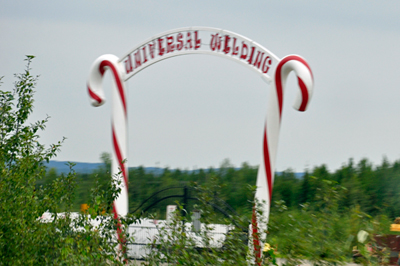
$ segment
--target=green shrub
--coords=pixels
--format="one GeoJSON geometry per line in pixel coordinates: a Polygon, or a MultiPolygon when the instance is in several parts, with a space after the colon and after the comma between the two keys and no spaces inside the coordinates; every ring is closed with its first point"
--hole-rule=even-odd
{"type": "MultiPolygon", "coordinates": [[[[46,169],[43,163],[55,157],[61,146],[63,140],[47,148],[39,142],[38,132],[45,129],[48,118],[32,123],[28,123],[28,119],[33,110],[34,90],[38,77],[32,76],[30,67],[33,56],[26,56],[27,66],[23,73],[15,75],[16,79],[13,92],[0,90],[0,265],[105,265],[122,264],[123,253],[116,257],[115,248],[117,244],[115,229],[117,225],[110,211],[114,199],[119,192],[118,184],[110,182],[109,186],[103,190],[98,184],[92,191],[92,199],[88,211],[89,215],[81,213],[73,220],[71,212],[76,186],[76,175],[70,163],[70,173],[66,175],[61,175],[47,184],[38,185],[45,174],[46,169]],[[46,211],[53,214],[52,219],[45,222],[40,218],[46,211]],[[55,214],[63,212],[63,216],[58,218],[55,214]],[[93,226],[93,220],[97,220],[98,226],[93,226]]],[[[120,221],[123,226],[134,221],[127,218],[120,221]]]]}

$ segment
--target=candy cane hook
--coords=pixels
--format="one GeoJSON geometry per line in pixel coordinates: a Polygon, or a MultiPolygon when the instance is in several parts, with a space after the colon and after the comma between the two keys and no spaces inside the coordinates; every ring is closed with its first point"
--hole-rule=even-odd
{"type": "MultiPolygon", "coordinates": [[[[265,125],[263,140],[263,160],[258,169],[257,182],[257,188],[255,197],[258,202],[264,203],[262,206],[263,216],[268,223],[274,178],[275,162],[276,158],[278,141],[281,121],[282,117],[283,101],[283,96],[287,78],[290,72],[294,71],[297,77],[300,90],[298,93],[293,106],[297,111],[305,111],[307,108],[312,95],[314,83],[311,69],[306,61],[301,57],[297,55],[290,55],[285,57],[278,63],[275,74],[268,105],[268,110],[265,125]]],[[[258,236],[258,229],[262,233],[261,225],[256,222],[260,219],[254,209],[252,220],[252,224],[253,242],[256,258],[261,258],[260,243],[258,236]]]]}
{"type": "MultiPolygon", "coordinates": [[[[114,78],[113,88],[112,93],[113,97],[112,116],[112,140],[113,144],[112,167],[111,173],[113,178],[119,178],[119,173],[122,173],[122,177],[121,191],[120,193],[113,203],[113,208],[114,218],[118,220],[118,217],[127,215],[128,211],[128,174],[125,160],[127,157],[127,114],[125,86],[122,77],[123,69],[118,62],[118,58],[113,55],[103,55],[96,59],[91,68],[87,86],[91,104],[96,107],[104,104],[105,100],[104,92],[102,86],[103,75],[108,68],[111,71],[114,78]]],[[[121,234],[122,230],[120,223],[118,222],[117,232],[118,238],[122,243],[124,239],[121,234]]],[[[121,244],[120,248],[123,250],[124,248],[121,244]]]]}
{"type": "Polygon", "coordinates": [[[91,104],[96,107],[104,104],[105,100],[104,92],[102,88],[102,84],[103,76],[106,70],[110,69],[114,78],[113,100],[112,113],[112,137],[113,147],[112,174],[114,178],[121,170],[123,178],[120,196],[114,201],[114,214],[125,216],[128,212],[128,174],[125,161],[124,161],[127,157],[126,145],[127,141],[127,114],[125,86],[122,77],[123,70],[121,65],[118,62],[119,59],[113,55],[103,55],[96,59],[92,65],[88,82],[88,91],[90,98],[91,104]]]}

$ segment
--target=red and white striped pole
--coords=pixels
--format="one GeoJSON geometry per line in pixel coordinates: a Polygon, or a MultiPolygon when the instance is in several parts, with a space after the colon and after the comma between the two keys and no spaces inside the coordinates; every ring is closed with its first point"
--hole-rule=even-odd
{"type": "MultiPolygon", "coordinates": [[[[114,79],[112,93],[113,102],[112,107],[112,141],[113,145],[112,162],[112,169],[111,173],[113,178],[120,179],[119,173],[122,173],[121,187],[121,191],[113,204],[113,210],[115,220],[120,216],[124,216],[128,214],[128,175],[126,163],[127,153],[127,114],[126,93],[124,81],[122,77],[124,71],[116,56],[108,54],[109,55],[103,55],[95,60],[91,67],[87,86],[91,104],[96,107],[101,106],[105,101],[104,92],[102,86],[102,82],[105,71],[109,69],[112,73],[114,79]]],[[[118,239],[122,242],[120,224],[118,222],[118,239]]]]}
{"type": "MultiPolygon", "coordinates": [[[[314,82],[311,69],[306,61],[301,57],[297,55],[290,55],[283,58],[278,64],[276,69],[269,99],[263,139],[263,144],[262,161],[259,167],[256,184],[257,188],[255,196],[256,200],[262,204],[263,217],[266,223],[268,222],[273,186],[275,165],[279,135],[280,127],[282,116],[283,102],[283,98],[286,81],[289,74],[292,70],[296,73],[300,90],[293,106],[297,111],[305,111],[307,108],[312,95],[314,82]]],[[[252,232],[254,251],[256,258],[256,264],[261,266],[261,243],[258,235],[265,236],[265,228],[259,223],[260,219],[254,208],[252,219],[252,232]]]]}

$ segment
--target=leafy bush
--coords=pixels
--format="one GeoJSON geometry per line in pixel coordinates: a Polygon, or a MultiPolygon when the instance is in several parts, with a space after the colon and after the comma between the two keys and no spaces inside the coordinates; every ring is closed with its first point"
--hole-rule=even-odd
{"type": "MultiPolygon", "coordinates": [[[[76,185],[76,175],[70,163],[71,170],[68,175],[62,175],[44,185],[39,185],[40,181],[45,175],[46,170],[43,162],[48,161],[56,156],[64,139],[46,149],[39,141],[38,131],[45,129],[48,118],[29,124],[27,119],[33,110],[34,90],[38,77],[32,76],[30,67],[33,56],[26,56],[27,66],[23,73],[15,75],[16,79],[13,92],[0,90],[0,265],[121,265],[123,253],[116,257],[115,252],[117,243],[116,234],[117,223],[110,212],[113,200],[119,192],[119,184],[110,182],[108,187],[104,189],[97,185],[92,191],[92,199],[87,214],[80,213],[75,219],[71,211],[76,185]],[[50,220],[44,221],[41,217],[46,212],[51,214],[50,220]]],[[[120,219],[122,226],[132,223],[133,219],[120,219]]]]}
{"type": "Polygon", "coordinates": [[[376,240],[373,235],[384,233],[388,233],[389,221],[384,215],[373,218],[360,210],[359,206],[354,206],[350,209],[346,211],[340,211],[339,202],[342,201],[347,189],[341,186],[336,182],[331,180],[326,180],[312,177],[312,179],[318,180],[316,199],[315,205],[311,206],[307,203],[301,205],[301,209],[288,209],[285,205],[285,201],[275,201],[275,207],[271,213],[269,227],[269,233],[267,240],[271,245],[277,249],[278,256],[286,260],[286,265],[298,265],[303,260],[307,260],[312,262],[316,265],[335,265],[344,263],[350,261],[353,247],[361,251],[366,263],[377,265],[379,260],[382,262],[387,259],[387,254],[381,250],[374,256],[366,251],[366,245],[377,246],[376,240]],[[364,230],[368,235],[367,240],[359,242],[356,236],[360,230],[364,230]]]}

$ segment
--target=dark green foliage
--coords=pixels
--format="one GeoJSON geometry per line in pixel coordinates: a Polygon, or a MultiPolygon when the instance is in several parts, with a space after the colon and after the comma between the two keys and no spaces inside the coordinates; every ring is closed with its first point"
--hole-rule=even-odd
{"type": "MultiPolygon", "coordinates": [[[[293,172],[289,170],[283,172],[275,179],[273,191],[274,197],[274,199],[279,200],[284,200],[285,202],[288,207],[297,206],[299,202],[298,198],[299,196],[300,191],[299,190],[300,180],[296,178],[293,172]]],[[[307,194],[304,195],[308,195],[309,191],[307,194]]]]}

